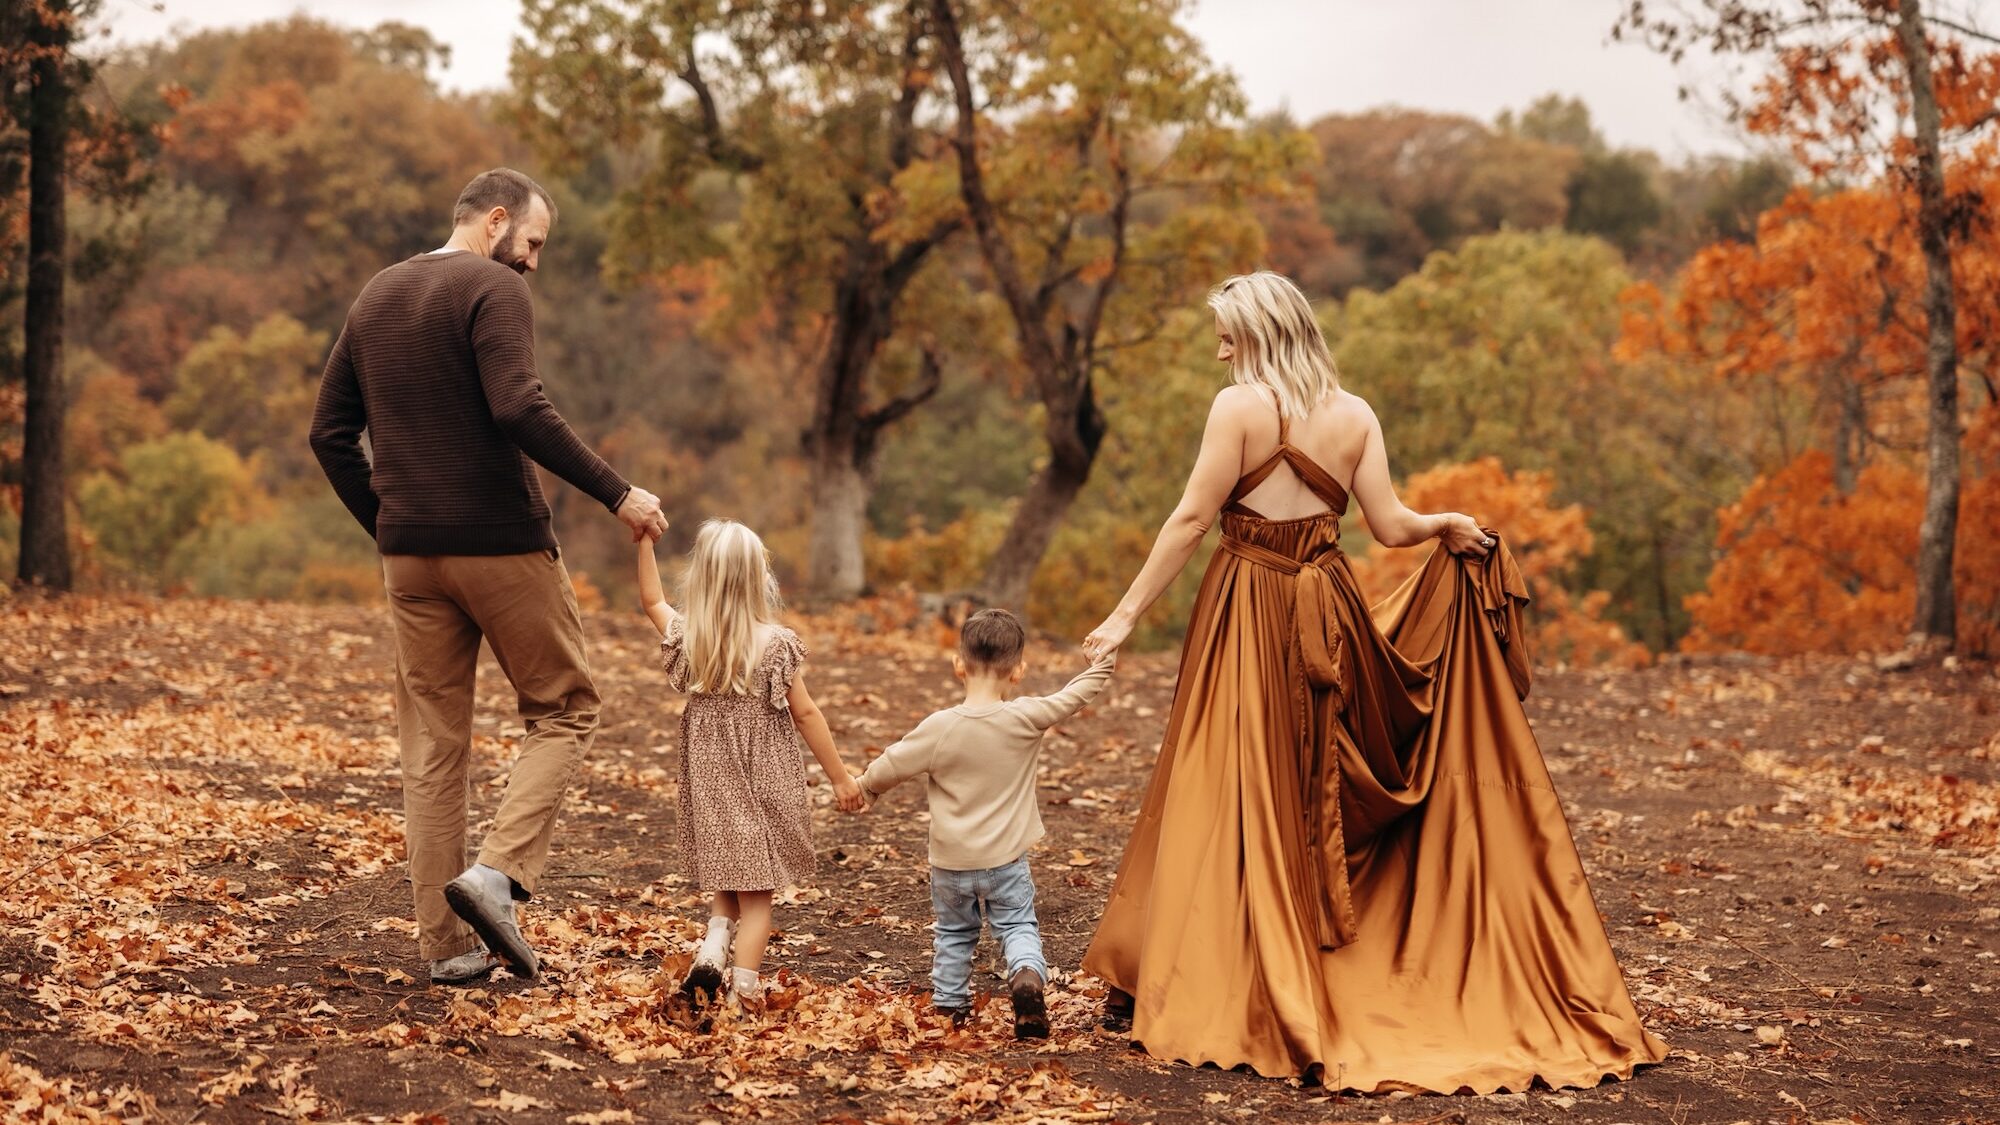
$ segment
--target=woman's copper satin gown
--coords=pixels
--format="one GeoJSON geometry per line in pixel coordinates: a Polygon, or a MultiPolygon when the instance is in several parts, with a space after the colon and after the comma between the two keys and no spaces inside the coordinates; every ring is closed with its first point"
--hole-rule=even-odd
{"type": "Polygon", "coordinates": [[[1552,1086],[1588,1086],[1665,1058],[1667,1047],[1641,1027],[1597,912],[1565,819],[1520,701],[1530,685],[1518,614],[1527,597],[1517,565],[1503,545],[1476,563],[1439,551],[1393,595],[1371,609],[1336,543],[1345,490],[1281,434],[1279,450],[1238,484],[1222,517],[1224,539],[1205,576],[1188,628],[1175,699],[1159,761],[1084,968],[1134,996],[1133,1037],[1156,1057],[1251,1068],[1267,1077],[1316,1074],[1330,1087],[1360,1090],[1521,1091],[1538,1079],[1552,1086]],[[1331,508],[1301,520],[1266,520],[1239,502],[1283,462],[1331,508]]]}

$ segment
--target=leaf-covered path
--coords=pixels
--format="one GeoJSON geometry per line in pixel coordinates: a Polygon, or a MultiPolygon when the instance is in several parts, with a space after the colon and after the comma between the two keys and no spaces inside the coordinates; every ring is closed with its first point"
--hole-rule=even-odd
{"type": "MultiPolygon", "coordinates": [[[[524,917],[549,970],[542,980],[447,991],[424,984],[399,863],[399,795],[388,709],[388,642],[379,612],[223,602],[19,599],[0,605],[0,1008],[0,1117],[174,1121],[353,1120],[1197,1121],[2000,1122],[2000,676],[1983,664],[1888,675],[1852,661],[1678,663],[1640,673],[1545,672],[1529,705],[1635,999],[1675,1054],[1628,1084],[1483,1097],[1365,1097],[1154,1061],[1098,1027],[1095,982],[1068,976],[1088,939],[1146,780],[1173,684],[1171,655],[1126,657],[1111,692],[1049,740],[1040,790],[1050,837],[1033,857],[1045,937],[1057,974],[1051,1042],[1016,1045],[997,998],[960,1034],[927,1013],[928,911],[921,790],[897,791],[866,818],[816,811],[822,879],[783,905],[772,959],[783,985],[765,1016],[699,1028],[659,1002],[703,916],[673,855],[673,746],[678,702],[663,690],[646,625],[635,616],[596,614],[587,621],[606,709],[596,752],[565,814],[545,891],[524,917]]],[[[814,648],[813,683],[852,762],[954,696],[937,629],[900,603],[800,622],[814,648]]],[[[483,666],[474,799],[490,812],[516,730],[505,681],[483,666]]],[[[1053,687],[1077,664],[1068,652],[1037,650],[1028,688],[1053,687]]],[[[982,948],[983,980],[998,991],[991,942],[982,948]]]]}

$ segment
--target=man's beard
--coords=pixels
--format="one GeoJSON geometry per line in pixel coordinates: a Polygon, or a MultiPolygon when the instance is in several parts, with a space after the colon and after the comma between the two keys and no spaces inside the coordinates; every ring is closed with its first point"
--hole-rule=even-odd
{"type": "Polygon", "coordinates": [[[525,255],[517,255],[519,241],[517,231],[510,225],[509,230],[495,246],[490,254],[491,258],[523,275],[527,272],[525,255]]]}

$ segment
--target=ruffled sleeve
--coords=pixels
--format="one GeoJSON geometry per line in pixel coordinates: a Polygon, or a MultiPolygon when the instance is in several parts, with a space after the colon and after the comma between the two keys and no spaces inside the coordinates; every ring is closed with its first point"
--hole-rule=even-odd
{"type": "Polygon", "coordinates": [[[791,629],[781,627],[764,655],[762,673],[766,678],[764,686],[764,697],[773,710],[789,710],[788,693],[807,657],[807,650],[801,638],[791,629]]]}
{"type": "Polygon", "coordinates": [[[689,679],[689,663],[686,649],[685,618],[677,613],[668,626],[661,643],[662,660],[670,689],[678,692],[686,692],[689,679]]]}

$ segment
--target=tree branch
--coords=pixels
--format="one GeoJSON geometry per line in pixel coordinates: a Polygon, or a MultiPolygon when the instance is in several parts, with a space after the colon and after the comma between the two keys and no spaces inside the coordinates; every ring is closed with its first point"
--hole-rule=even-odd
{"type": "Polygon", "coordinates": [[[1083,359],[1082,368],[1086,373],[1095,366],[1096,342],[1103,315],[1124,263],[1127,241],[1129,206],[1133,192],[1130,174],[1115,143],[1110,146],[1112,154],[1111,164],[1117,188],[1110,214],[1112,230],[1112,254],[1110,268],[1093,293],[1080,330],[1083,359]]]}
{"type": "MultiPolygon", "coordinates": [[[[1075,271],[1065,269],[1064,262],[1077,225],[1075,210],[1066,210],[1055,238],[1044,243],[1050,247],[1044,264],[1043,275],[1034,298],[1035,313],[1038,317],[1046,314],[1058,290],[1075,271]]],[[[1075,143],[1075,158],[1079,169],[1089,169],[1095,135],[1102,116],[1101,110],[1095,110],[1078,128],[1075,143]]]]}
{"type": "Polygon", "coordinates": [[[941,386],[941,362],[933,346],[923,345],[919,383],[916,388],[892,399],[875,409],[862,414],[858,422],[862,432],[870,435],[905,416],[936,394],[941,386]]]}
{"type": "Polygon", "coordinates": [[[907,168],[913,158],[915,146],[914,116],[923,88],[917,79],[919,74],[918,53],[921,40],[922,8],[923,0],[910,0],[905,10],[906,25],[902,50],[903,70],[900,93],[891,121],[890,163],[897,171],[907,168]]]}
{"type": "Polygon", "coordinates": [[[1942,28],[1979,41],[2000,45],[2000,38],[1972,27],[1927,14],[1924,21],[1929,25],[1942,28]]]}
{"type": "Polygon", "coordinates": [[[899,292],[910,279],[928,253],[962,227],[964,221],[957,216],[941,221],[926,234],[905,244],[885,267],[884,273],[891,290],[899,292]]]}
{"type": "Polygon", "coordinates": [[[1979,131],[1992,121],[2000,117],[2000,107],[1989,108],[1989,109],[1961,127],[1956,131],[1962,136],[1968,136],[1979,131]]]}
{"type": "Polygon", "coordinates": [[[694,40],[690,37],[687,44],[686,62],[676,76],[695,94],[700,113],[699,132],[708,156],[718,163],[745,172],[754,171],[761,167],[762,159],[734,144],[724,132],[716,99],[700,70],[695,51],[694,40]]]}
{"type": "Polygon", "coordinates": [[[1018,337],[1031,370],[1040,378],[1053,374],[1057,364],[1054,348],[1037,316],[1018,260],[999,225],[997,212],[987,190],[977,156],[976,111],[961,35],[952,0],[932,0],[933,28],[938,47],[953,86],[957,122],[952,140],[958,159],[961,195],[990,270],[1014,317],[1018,337]]]}

